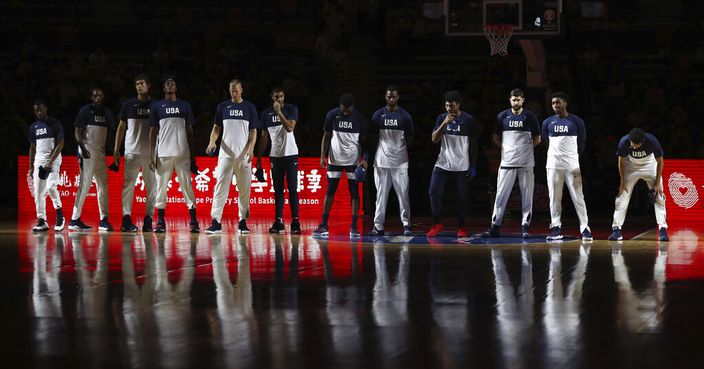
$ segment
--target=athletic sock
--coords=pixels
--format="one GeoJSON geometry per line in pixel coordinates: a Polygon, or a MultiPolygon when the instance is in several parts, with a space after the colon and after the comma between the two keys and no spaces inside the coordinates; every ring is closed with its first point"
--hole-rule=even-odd
{"type": "Polygon", "coordinates": [[[193,209],[189,209],[190,220],[192,224],[197,222],[196,215],[196,208],[191,208],[193,209]]]}
{"type": "Polygon", "coordinates": [[[323,213],[322,217],[322,221],[321,223],[322,225],[326,225],[328,224],[329,214],[323,213]]]}

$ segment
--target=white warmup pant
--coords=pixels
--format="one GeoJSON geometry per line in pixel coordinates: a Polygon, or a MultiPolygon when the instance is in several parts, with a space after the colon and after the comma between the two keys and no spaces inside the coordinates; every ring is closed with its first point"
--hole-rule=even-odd
{"type": "Polygon", "coordinates": [[[72,220],[80,219],[84,203],[92,184],[92,180],[95,179],[97,190],[98,202],[100,217],[102,219],[108,216],[108,193],[107,172],[106,159],[104,154],[100,154],[93,150],[89,159],[81,158],[82,162],[82,167],[80,173],[80,181],[73,209],[72,220]]]}
{"type": "Polygon", "coordinates": [[[124,158],[124,181],[122,191],[122,215],[131,215],[133,203],[134,191],[139,172],[141,167],[142,173],[142,177],[146,192],[146,215],[152,216],[154,212],[156,193],[156,174],[150,169],[151,157],[147,155],[126,154],[124,158]]]}
{"type": "Polygon", "coordinates": [[[38,172],[39,164],[35,163],[34,168],[33,176],[34,196],[37,219],[42,219],[46,220],[46,196],[48,194],[52,201],[54,209],[62,208],[62,204],[57,187],[59,180],[59,173],[61,162],[60,160],[57,162],[53,162],[52,171],[48,176],[46,180],[40,180],[38,172]]]}
{"type": "Polygon", "coordinates": [[[218,162],[216,172],[216,184],[214,188],[213,199],[213,204],[211,210],[211,218],[220,222],[225,204],[228,198],[233,175],[234,174],[238,190],[238,210],[239,220],[245,219],[249,218],[250,192],[251,188],[252,172],[251,161],[220,156],[218,162]]]}
{"type": "Polygon", "coordinates": [[[408,168],[384,168],[374,167],[374,178],[377,191],[375,216],[374,219],[374,226],[379,230],[384,230],[385,215],[389,192],[392,185],[397,195],[400,209],[400,217],[404,226],[410,226],[410,211],[408,168]]]}
{"type": "Polygon", "coordinates": [[[588,226],[588,219],[587,210],[583,194],[581,172],[579,168],[572,170],[547,168],[547,183],[549,191],[550,203],[551,221],[550,228],[557,227],[561,227],[562,197],[564,186],[566,184],[573,202],[580,224],[580,233],[588,226]]]}
{"type": "Polygon", "coordinates": [[[165,209],[166,205],[166,199],[168,191],[168,184],[173,172],[175,171],[185,203],[188,209],[195,209],[195,197],[191,182],[190,161],[190,157],[161,157],[157,159],[157,169],[156,173],[157,191],[155,204],[157,209],[165,209]]]}
{"type": "MultiPolygon", "coordinates": [[[[618,195],[615,201],[615,207],[612,226],[621,228],[624,222],[633,189],[636,183],[641,179],[645,181],[649,189],[656,187],[655,179],[657,175],[657,163],[653,161],[652,165],[642,166],[635,166],[626,161],[625,170],[625,183],[627,191],[618,195]]],[[[658,228],[667,228],[666,217],[666,209],[664,197],[657,196],[654,208],[658,228]]],[[[662,177],[659,184],[662,186],[662,177]]]]}
{"type": "Polygon", "coordinates": [[[529,225],[531,220],[532,214],[533,195],[534,187],[534,167],[518,167],[516,168],[499,168],[497,179],[497,188],[492,219],[492,224],[501,226],[506,210],[507,204],[515,182],[518,178],[521,193],[522,205],[522,225],[529,225]]]}

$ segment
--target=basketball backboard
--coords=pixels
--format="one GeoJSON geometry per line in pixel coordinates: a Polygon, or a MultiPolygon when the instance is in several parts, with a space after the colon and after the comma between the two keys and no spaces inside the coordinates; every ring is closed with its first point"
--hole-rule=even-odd
{"type": "Polygon", "coordinates": [[[561,31],[562,9],[562,0],[444,0],[445,24],[445,35],[450,36],[484,36],[483,28],[484,24],[513,24],[513,36],[538,37],[559,35],[561,31]]]}

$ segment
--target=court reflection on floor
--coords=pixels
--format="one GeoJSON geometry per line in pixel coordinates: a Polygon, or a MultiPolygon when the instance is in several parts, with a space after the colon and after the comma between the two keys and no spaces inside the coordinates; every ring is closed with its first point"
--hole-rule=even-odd
{"type": "Polygon", "coordinates": [[[170,367],[216,366],[221,367],[425,367],[456,367],[475,364],[485,367],[533,368],[570,366],[614,346],[620,353],[611,363],[638,362],[656,356],[668,315],[666,272],[668,249],[630,249],[622,243],[603,244],[598,247],[576,243],[515,247],[461,247],[449,245],[432,248],[403,244],[346,242],[319,240],[304,236],[253,235],[121,234],[104,235],[72,233],[29,235],[28,254],[31,258],[31,291],[28,301],[37,367],[50,358],[61,357],[85,366],[170,367]]]}

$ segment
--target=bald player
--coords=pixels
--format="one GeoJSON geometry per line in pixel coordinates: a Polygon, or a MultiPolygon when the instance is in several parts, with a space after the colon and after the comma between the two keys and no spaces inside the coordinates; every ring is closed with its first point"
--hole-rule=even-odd
{"type": "Polygon", "coordinates": [[[250,232],[246,222],[249,217],[249,205],[251,185],[253,152],[256,141],[256,134],[259,123],[256,107],[242,98],[243,90],[242,83],[236,79],[229,81],[229,90],[231,98],[219,104],[216,110],[214,122],[210,137],[210,141],[206,151],[209,155],[213,155],[217,149],[217,138],[222,134],[216,174],[216,183],[213,194],[213,203],[211,213],[211,225],[206,229],[206,233],[212,234],[221,232],[222,213],[228,197],[233,174],[236,180],[238,189],[238,213],[239,217],[238,228],[239,233],[246,234],[250,232]]]}
{"type": "Polygon", "coordinates": [[[534,149],[541,141],[540,126],[536,116],[531,112],[524,109],[524,92],[517,88],[510,92],[509,100],[511,107],[499,113],[497,117],[496,131],[493,135],[493,142],[501,148],[501,161],[497,178],[497,187],[491,226],[482,236],[487,237],[500,237],[500,230],[508,201],[515,182],[519,180],[522,202],[522,221],[521,234],[523,238],[527,238],[532,214],[532,209],[534,182],[534,149]]]}

